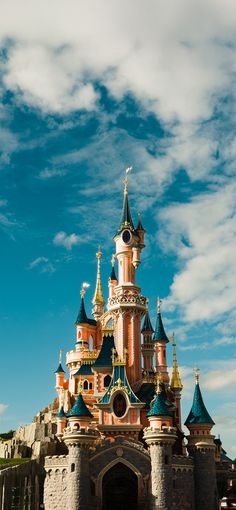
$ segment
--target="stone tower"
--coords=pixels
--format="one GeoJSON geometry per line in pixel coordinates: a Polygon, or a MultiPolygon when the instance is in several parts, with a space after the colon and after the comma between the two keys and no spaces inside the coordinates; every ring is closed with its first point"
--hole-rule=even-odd
{"type": "Polygon", "coordinates": [[[163,384],[161,388],[160,380],[158,380],[156,397],[150,410],[147,414],[150,424],[150,426],[144,430],[144,439],[148,445],[151,459],[152,480],[152,492],[150,509],[155,510],[172,510],[173,503],[172,492],[172,488],[173,484],[172,479],[172,447],[176,440],[176,430],[172,425],[172,421],[170,408],[167,404],[167,398],[163,384]]]}
{"type": "Polygon", "coordinates": [[[214,437],[211,432],[214,422],[210,416],[204,404],[199,384],[199,370],[196,368],[195,382],[196,382],[192,406],[191,410],[185,422],[185,423],[191,434],[187,437],[188,441],[188,452],[194,459],[194,463],[195,467],[194,471],[195,477],[195,496],[196,510],[218,510],[219,506],[218,502],[216,482],[216,473],[215,454],[216,446],[214,442],[214,437]]]}

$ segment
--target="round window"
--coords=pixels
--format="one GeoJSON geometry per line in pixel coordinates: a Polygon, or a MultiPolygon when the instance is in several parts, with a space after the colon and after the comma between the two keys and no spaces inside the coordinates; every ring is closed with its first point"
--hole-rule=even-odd
{"type": "Polygon", "coordinates": [[[131,234],[129,230],[124,230],[122,236],[123,242],[127,244],[130,242],[131,238],[131,234]]]}
{"type": "Polygon", "coordinates": [[[125,414],[127,406],[126,400],[124,396],[120,393],[118,393],[115,397],[113,403],[113,411],[115,415],[119,418],[120,418],[125,414]]]}

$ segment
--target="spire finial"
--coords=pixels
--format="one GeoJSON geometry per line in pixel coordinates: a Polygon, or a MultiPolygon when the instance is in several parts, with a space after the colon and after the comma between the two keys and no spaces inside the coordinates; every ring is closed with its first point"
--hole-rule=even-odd
{"type": "Polygon", "coordinates": [[[157,302],[157,312],[160,313],[161,309],[161,305],[162,301],[158,295],[157,302]]]}
{"type": "Polygon", "coordinates": [[[130,166],[126,168],[125,172],[124,185],[125,185],[124,188],[124,193],[127,194],[128,194],[128,174],[131,170],[132,172],[133,167],[131,166],[130,166]]]}
{"type": "Polygon", "coordinates": [[[161,386],[162,378],[160,373],[158,371],[156,378],[156,393],[159,394],[160,394],[162,390],[161,386]]]}
{"type": "Polygon", "coordinates": [[[96,255],[97,261],[97,270],[96,285],[94,295],[92,302],[94,306],[93,308],[93,312],[92,312],[96,320],[102,315],[104,311],[103,308],[105,301],[102,293],[101,274],[101,263],[102,253],[99,245],[96,255]]]}
{"type": "Polygon", "coordinates": [[[86,289],[90,287],[90,284],[86,282],[83,282],[81,286],[81,289],[80,294],[82,299],[83,299],[85,295],[86,289]]]}
{"type": "Polygon", "coordinates": [[[180,377],[178,368],[177,359],[176,346],[175,335],[173,331],[172,337],[173,355],[173,368],[171,382],[171,389],[181,390],[183,388],[180,377]]]}
{"type": "Polygon", "coordinates": [[[195,383],[198,384],[199,384],[199,373],[200,369],[196,367],[194,370],[195,374],[195,383]]]}
{"type": "Polygon", "coordinates": [[[59,364],[63,363],[62,362],[62,357],[63,349],[60,349],[59,352],[59,364]]]}

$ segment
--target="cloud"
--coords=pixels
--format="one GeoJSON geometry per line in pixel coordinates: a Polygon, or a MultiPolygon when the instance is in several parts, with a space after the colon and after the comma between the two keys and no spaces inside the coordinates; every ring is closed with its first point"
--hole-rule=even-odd
{"type": "Polygon", "coordinates": [[[37,267],[40,267],[40,272],[43,273],[52,273],[56,270],[54,265],[50,262],[49,263],[49,259],[43,256],[39,257],[38,257],[30,263],[29,268],[29,269],[33,269],[37,267]]]}
{"type": "Polygon", "coordinates": [[[61,177],[66,175],[67,171],[62,169],[56,168],[58,169],[45,169],[39,172],[38,176],[37,177],[42,180],[46,180],[50,179],[54,177],[61,177]]]}
{"type": "Polygon", "coordinates": [[[8,405],[0,403],[0,414],[3,414],[6,410],[8,407],[8,405]]]}
{"type": "Polygon", "coordinates": [[[23,0],[20,11],[17,0],[9,0],[0,23],[0,32],[3,40],[7,38],[17,42],[10,49],[5,74],[5,83],[8,88],[20,91],[25,101],[48,111],[66,112],[82,108],[90,109],[94,107],[97,97],[92,81],[100,80],[116,98],[121,99],[128,91],[135,95],[146,107],[156,112],[158,116],[167,122],[177,119],[186,122],[209,117],[213,112],[217,93],[224,92],[227,87],[233,87],[233,75],[235,68],[233,48],[230,42],[235,41],[235,7],[232,0],[228,0],[222,4],[220,0],[200,2],[185,0],[162,2],[150,1],[148,11],[141,0],[130,0],[129,5],[123,1],[107,3],[103,0],[96,5],[79,1],[71,0],[68,19],[68,3],[64,0],[59,3],[53,0],[49,4],[44,0],[40,3],[23,0]],[[57,23],[55,23],[55,11],[57,16],[57,23]]]}
{"type": "Polygon", "coordinates": [[[79,244],[80,240],[79,236],[78,236],[74,233],[67,235],[65,232],[61,231],[55,235],[55,236],[53,240],[54,245],[59,246],[64,246],[67,250],[71,251],[72,247],[79,244]]]}
{"type": "Polygon", "coordinates": [[[171,307],[181,307],[184,320],[188,322],[202,320],[216,320],[225,313],[233,311],[236,303],[235,297],[236,275],[236,209],[235,200],[236,186],[234,182],[214,191],[197,196],[189,203],[172,205],[164,209],[160,214],[162,228],[158,238],[162,243],[163,249],[177,253],[180,269],[174,277],[167,303],[171,307]]]}

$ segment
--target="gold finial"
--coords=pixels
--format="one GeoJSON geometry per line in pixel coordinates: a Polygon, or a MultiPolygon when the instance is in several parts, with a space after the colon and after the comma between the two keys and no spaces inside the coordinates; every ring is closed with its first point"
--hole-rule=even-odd
{"type": "Polygon", "coordinates": [[[86,289],[90,287],[90,284],[86,282],[83,282],[81,288],[80,294],[82,299],[83,299],[85,295],[86,289]]]}
{"type": "Polygon", "coordinates": [[[125,185],[124,189],[124,193],[126,193],[127,195],[128,191],[128,174],[133,168],[134,167],[130,166],[126,168],[125,172],[124,185],[125,185]]]}
{"type": "Polygon", "coordinates": [[[159,394],[161,393],[162,389],[161,387],[162,377],[160,373],[157,373],[156,382],[156,393],[159,394]]]}
{"type": "Polygon", "coordinates": [[[127,361],[127,356],[128,350],[125,348],[123,352],[123,357],[118,355],[116,350],[114,347],[112,350],[112,362],[114,366],[123,365],[125,366],[127,361]]]}
{"type": "Polygon", "coordinates": [[[161,309],[161,305],[162,301],[158,295],[157,302],[157,312],[160,313],[161,309]]]}
{"type": "Polygon", "coordinates": [[[63,363],[62,362],[62,357],[63,349],[60,349],[59,352],[59,364],[63,363]]]}
{"type": "Polygon", "coordinates": [[[199,368],[196,368],[194,369],[195,373],[195,383],[198,384],[199,382],[199,370],[200,372],[199,368]]]}
{"type": "Polygon", "coordinates": [[[117,353],[116,349],[114,348],[112,348],[112,364],[116,363],[115,362],[115,357],[117,353]]]}
{"type": "Polygon", "coordinates": [[[172,336],[173,356],[173,366],[171,382],[170,387],[174,390],[182,390],[183,387],[181,381],[178,368],[177,359],[176,347],[175,336],[174,331],[172,336]]]}
{"type": "Polygon", "coordinates": [[[93,311],[94,317],[96,314],[96,321],[103,313],[103,308],[105,301],[102,293],[101,274],[101,268],[100,270],[101,265],[101,261],[102,253],[99,245],[96,255],[97,259],[97,270],[96,285],[94,295],[92,302],[94,306],[93,311]]]}

